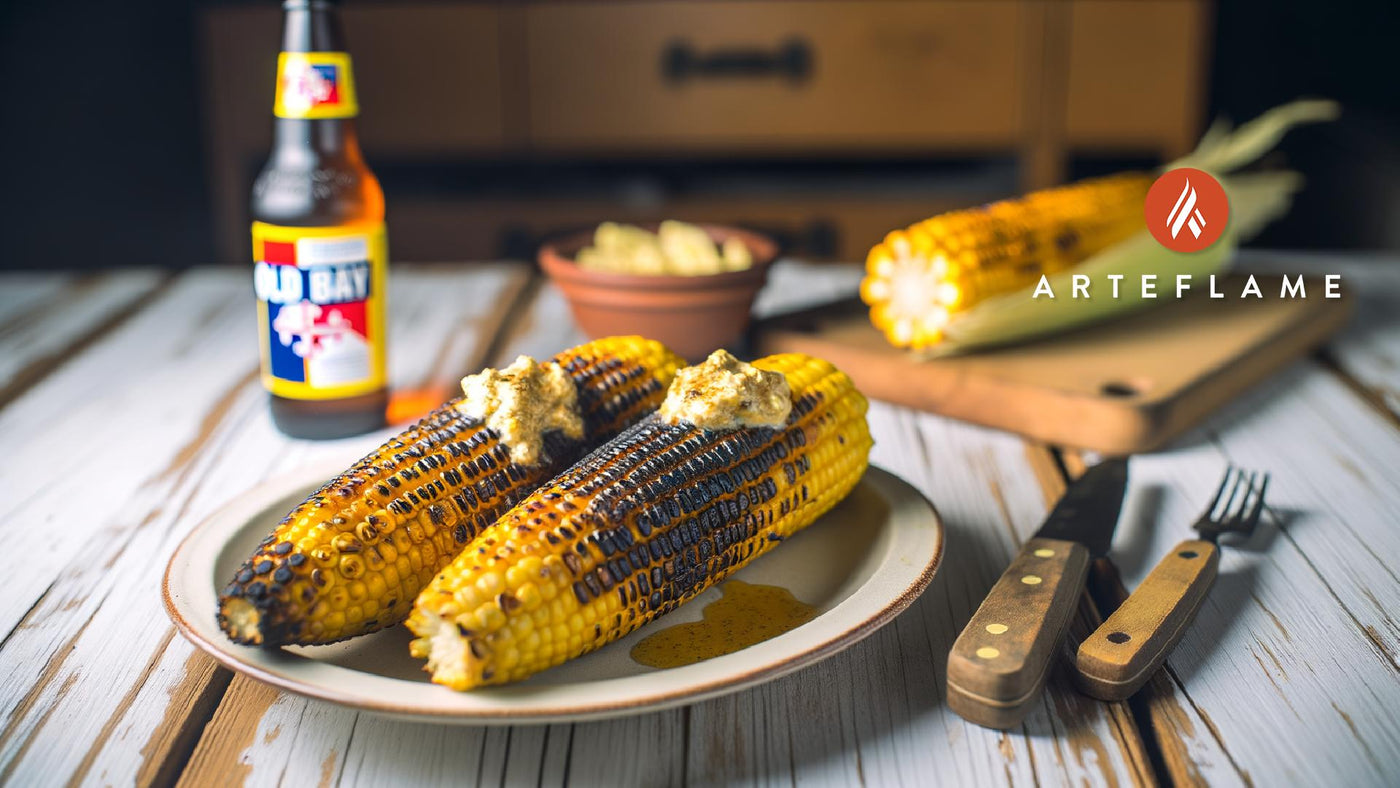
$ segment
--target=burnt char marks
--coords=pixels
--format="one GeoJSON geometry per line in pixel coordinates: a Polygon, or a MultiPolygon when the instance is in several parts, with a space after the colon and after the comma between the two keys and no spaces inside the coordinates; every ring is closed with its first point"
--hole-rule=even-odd
{"type": "MultiPolygon", "coordinates": [[[[646,620],[675,607],[760,550],[777,535],[771,528],[780,510],[786,515],[809,499],[796,485],[811,466],[805,451],[809,431],[823,428],[822,419],[797,420],[782,431],[764,428],[724,432],[707,432],[664,424],[652,415],[624,433],[557,480],[554,495],[587,502],[583,511],[566,514],[566,521],[581,527],[578,553],[586,558],[574,592],[591,600],[617,586],[619,593],[638,598],[646,620]]],[[[795,404],[796,419],[813,411],[821,399],[808,394],[795,404]]]]}
{"type": "Polygon", "coordinates": [[[608,429],[612,426],[631,419],[640,404],[656,397],[662,390],[662,384],[642,365],[611,357],[602,359],[578,356],[565,363],[564,367],[574,380],[578,388],[579,406],[584,418],[586,428],[591,432],[608,429]]]}
{"type": "MultiPolygon", "coordinates": [[[[331,624],[325,609],[342,610],[346,582],[379,573],[395,564],[403,584],[410,583],[401,562],[411,560],[413,574],[432,575],[418,567],[437,569],[538,485],[582,457],[584,446],[606,441],[658,400],[662,388],[650,361],[579,357],[579,352],[598,357],[601,352],[586,347],[554,357],[573,371],[588,414],[586,440],[570,440],[557,431],[544,435],[543,463],[530,467],[513,464],[497,433],[459,409],[460,397],[445,403],[328,482],[287,515],[245,566],[224,589],[221,608],[237,598],[237,611],[247,602],[257,610],[256,616],[237,615],[238,624],[221,619],[230,636],[272,644],[327,642],[394,623],[401,614],[397,589],[366,609],[381,611],[362,620],[345,614],[343,624],[331,624]],[[379,547],[397,554],[391,561],[379,547]]],[[[634,544],[630,534],[615,534],[613,544],[620,551],[634,544]]],[[[647,358],[673,368],[677,360],[647,352],[647,358]]],[[[519,598],[499,600],[502,607],[519,603],[519,598]]]]}

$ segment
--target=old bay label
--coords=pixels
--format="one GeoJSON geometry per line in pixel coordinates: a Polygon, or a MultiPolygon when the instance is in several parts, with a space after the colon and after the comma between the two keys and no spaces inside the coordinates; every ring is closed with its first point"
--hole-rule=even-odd
{"type": "Polygon", "coordinates": [[[387,251],[384,223],[326,228],[288,227],[253,222],[254,286],[258,307],[262,380],[268,392],[291,399],[338,399],[372,392],[385,386],[385,290],[387,251]]]}
{"type": "Polygon", "coordinates": [[[281,118],[346,118],[358,115],[358,106],[350,56],[343,52],[283,52],[279,54],[278,71],[274,102],[274,114],[281,118]]]}

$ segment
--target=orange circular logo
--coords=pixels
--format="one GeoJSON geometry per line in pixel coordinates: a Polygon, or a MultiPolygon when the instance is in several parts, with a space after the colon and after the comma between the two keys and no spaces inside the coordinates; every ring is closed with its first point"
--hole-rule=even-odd
{"type": "Polygon", "coordinates": [[[1148,228],[1157,241],[1170,250],[1186,253],[1196,252],[1208,248],[1218,240],[1228,223],[1230,210],[1226,192],[1218,180],[1202,170],[1191,168],[1177,168],[1164,173],[1152,185],[1145,199],[1144,215],[1148,228]]]}

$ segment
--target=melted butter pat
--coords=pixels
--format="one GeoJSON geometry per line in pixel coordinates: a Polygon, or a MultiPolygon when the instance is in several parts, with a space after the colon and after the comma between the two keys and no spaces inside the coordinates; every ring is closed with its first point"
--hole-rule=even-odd
{"type": "Polygon", "coordinates": [[[688,423],[705,430],[725,430],[749,427],[766,427],[779,428],[785,425],[792,407],[790,387],[784,375],[775,371],[763,370],[741,361],[724,350],[717,350],[703,363],[678,370],[659,411],[660,419],[669,424],[688,423]]]}
{"type": "Polygon", "coordinates": [[[463,397],[456,406],[463,412],[480,419],[497,433],[510,452],[511,461],[521,465],[534,465],[540,461],[545,431],[558,430],[569,438],[578,439],[583,436],[583,422],[577,406],[577,389],[569,375],[555,362],[541,364],[523,355],[503,370],[489,369],[462,379],[463,397]]]}
{"type": "Polygon", "coordinates": [[[780,635],[814,619],[819,611],[795,598],[787,588],[730,580],[721,585],[722,597],[704,607],[701,621],[684,623],[665,628],[646,637],[633,647],[630,655],[635,662],[655,668],[679,667],[735,652],[780,635]]]}

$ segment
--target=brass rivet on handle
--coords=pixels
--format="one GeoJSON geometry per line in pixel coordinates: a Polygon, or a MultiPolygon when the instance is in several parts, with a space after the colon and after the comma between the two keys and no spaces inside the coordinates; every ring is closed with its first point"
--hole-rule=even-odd
{"type": "Polygon", "coordinates": [[[989,633],[995,635],[1003,634],[1008,631],[1008,626],[1000,623],[994,623],[986,625],[985,630],[989,633]]]}
{"type": "Polygon", "coordinates": [[[1042,548],[1035,550],[1033,554],[1037,557],[1046,558],[1054,556],[1054,550],[1047,548],[1042,548]]]}
{"type": "Polygon", "coordinates": [[[1026,575],[1021,578],[1021,583],[1029,585],[1037,585],[1042,582],[1042,578],[1035,575],[1026,575]]]}
{"type": "Polygon", "coordinates": [[[977,657],[984,659],[993,659],[999,656],[1001,652],[997,649],[992,647],[981,647],[975,652],[977,657]]]}

